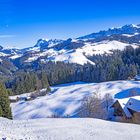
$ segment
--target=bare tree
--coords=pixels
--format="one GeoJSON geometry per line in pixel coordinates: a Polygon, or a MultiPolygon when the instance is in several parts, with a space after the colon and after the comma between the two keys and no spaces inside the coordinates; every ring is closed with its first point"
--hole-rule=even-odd
{"type": "Polygon", "coordinates": [[[113,100],[112,96],[108,93],[106,94],[105,95],[103,99],[104,105],[106,109],[107,113],[110,106],[113,102],[113,100]]]}
{"type": "Polygon", "coordinates": [[[101,99],[99,94],[97,93],[95,93],[91,96],[89,96],[84,99],[82,103],[82,105],[79,112],[79,117],[84,117],[97,118],[104,119],[106,116],[106,112],[102,105],[102,99],[101,99]]]}

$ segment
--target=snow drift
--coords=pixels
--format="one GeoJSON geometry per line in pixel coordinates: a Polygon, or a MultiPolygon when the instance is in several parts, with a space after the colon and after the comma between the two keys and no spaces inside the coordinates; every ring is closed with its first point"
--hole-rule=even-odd
{"type": "Polygon", "coordinates": [[[139,125],[131,124],[119,123],[111,122],[95,119],[44,119],[20,121],[16,120],[12,121],[6,119],[0,118],[0,139],[12,140],[13,139],[17,140],[21,139],[32,140],[119,140],[138,140],[140,137],[140,127],[139,125]]]}

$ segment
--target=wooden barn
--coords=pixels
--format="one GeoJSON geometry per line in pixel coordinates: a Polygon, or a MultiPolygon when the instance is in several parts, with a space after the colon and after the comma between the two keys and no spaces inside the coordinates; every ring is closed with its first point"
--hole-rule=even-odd
{"type": "Polygon", "coordinates": [[[119,121],[131,122],[136,123],[140,123],[140,96],[133,96],[135,97],[120,99],[116,100],[111,107],[112,108],[114,109],[114,115],[117,119],[119,121]]]}

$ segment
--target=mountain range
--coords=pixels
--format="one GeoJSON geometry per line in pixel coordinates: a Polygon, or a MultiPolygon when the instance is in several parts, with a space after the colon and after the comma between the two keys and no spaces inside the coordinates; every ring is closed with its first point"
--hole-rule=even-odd
{"type": "Polygon", "coordinates": [[[7,61],[11,62],[18,67],[19,65],[32,63],[36,62],[40,62],[44,64],[49,61],[55,61],[53,62],[62,61],[68,63],[74,63],[82,65],[89,63],[94,65],[94,61],[89,60],[88,57],[90,56],[97,55],[108,54],[112,53],[112,50],[124,50],[127,46],[131,46],[134,48],[136,48],[140,46],[140,23],[139,25],[129,24],[130,25],[125,25],[121,27],[115,28],[110,28],[107,30],[100,31],[96,33],[94,33],[76,38],[77,39],[72,39],[70,38],[66,40],[50,39],[52,40],[44,39],[39,39],[35,45],[34,46],[22,49],[6,49],[1,46],[0,47],[0,63],[7,61]]]}

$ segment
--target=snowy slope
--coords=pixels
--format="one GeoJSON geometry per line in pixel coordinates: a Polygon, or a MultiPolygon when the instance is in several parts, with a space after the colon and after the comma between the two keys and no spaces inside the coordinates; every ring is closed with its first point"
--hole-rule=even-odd
{"type": "Polygon", "coordinates": [[[97,84],[93,83],[81,83],[81,82],[66,84],[53,87],[52,86],[52,91],[49,95],[35,99],[36,100],[26,102],[22,102],[12,103],[11,105],[14,119],[28,119],[43,118],[50,117],[53,115],[64,116],[62,117],[69,115],[70,117],[74,117],[78,111],[79,108],[81,104],[81,100],[86,96],[92,95],[95,91],[96,92],[103,98],[105,94],[109,93],[110,94],[111,94],[114,99],[122,99],[130,96],[130,92],[136,90],[139,96],[140,94],[140,82],[132,81],[116,81],[112,82],[105,82],[97,84]]]}
{"type": "MultiPolygon", "coordinates": [[[[105,40],[107,41],[104,41],[96,43],[86,42],[84,46],[76,49],[66,49],[62,48],[61,50],[57,50],[54,48],[49,48],[43,52],[41,52],[35,53],[32,57],[26,58],[28,59],[24,61],[27,62],[32,62],[43,56],[47,56],[46,61],[50,60],[55,62],[60,61],[72,63],[76,63],[82,65],[89,63],[94,65],[94,62],[91,61],[87,58],[90,56],[96,55],[99,54],[108,54],[112,53],[112,50],[123,50],[128,46],[130,46],[130,44],[126,43],[124,43],[117,41],[111,41],[105,40]]],[[[139,46],[132,44],[131,45],[133,48],[137,48],[139,46]]],[[[73,41],[75,41],[74,39],[73,41]]]]}
{"type": "Polygon", "coordinates": [[[11,59],[16,59],[22,56],[22,54],[16,54],[9,57],[11,59]]]}
{"type": "MultiPolygon", "coordinates": [[[[126,47],[130,45],[131,44],[124,43],[117,41],[113,40],[115,41],[106,41],[95,43],[86,43],[86,45],[81,48],[82,52],[86,54],[84,55],[90,56],[98,54],[103,54],[107,53],[108,54],[112,53],[112,50],[121,50],[121,51],[125,49],[126,47]]],[[[137,48],[139,46],[133,45],[132,46],[133,48],[137,48]]]]}
{"type": "Polygon", "coordinates": [[[138,140],[140,137],[140,132],[139,134],[140,129],[140,125],[131,124],[119,123],[112,122],[95,119],[45,119],[18,121],[16,120],[12,121],[2,118],[0,118],[0,139],[5,138],[7,139],[5,140],[138,140]]]}

